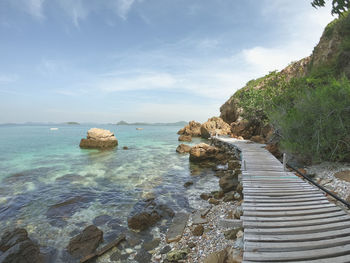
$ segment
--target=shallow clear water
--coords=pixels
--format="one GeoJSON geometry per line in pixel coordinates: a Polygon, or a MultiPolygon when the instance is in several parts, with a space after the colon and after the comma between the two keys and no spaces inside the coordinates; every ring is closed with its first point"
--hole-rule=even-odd
{"type": "MultiPolygon", "coordinates": [[[[49,126],[0,126],[0,234],[6,230],[16,227],[25,227],[33,238],[43,245],[51,246],[60,250],[66,247],[72,235],[93,222],[94,218],[101,215],[108,215],[112,218],[120,220],[120,224],[126,226],[126,219],[136,202],[152,193],[176,211],[188,209],[196,205],[200,193],[217,184],[217,180],[212,175],[209,170],[203,170],[189,163],[187,155],[180,155],[175,152],[178,142],[176,132],[182,127],[170,126],[145,126],[140,132],[133,126],[98,125],[98,127],[108,129],[115,133],[120,145],[111,151],[85,150],[79,148],[80,139],[86,136],[86,131],[94,126],[78,125],[55,125],[59,130],[52,131],[49,126]],[[187,189],[182,184],[192,179],[195,185],[187,189]],[[127,146],[130,150],[123,150],[122,146],[127,146]],[[63,202],[68,202],[63,205],[55,205],[63,202]]],[[[106,236],[112,230],[106,225],[100,225],[106,236]]],[[[199,143],[201,139],[195,139],[192,144],[199,143]]]]}

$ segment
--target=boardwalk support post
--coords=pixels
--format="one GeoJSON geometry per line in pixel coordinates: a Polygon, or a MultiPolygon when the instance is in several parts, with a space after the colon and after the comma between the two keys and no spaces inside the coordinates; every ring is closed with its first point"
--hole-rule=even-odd
{"type": "Polygon", "coordinates": [[[247,161],[243,160],[243,171],[246,171],[246,162],[247,161]]]}
{"type": "Polygon", "coordinates": [[[287,156],[286,153],[283,153],[283,170],[286,171],[287,156]]]}

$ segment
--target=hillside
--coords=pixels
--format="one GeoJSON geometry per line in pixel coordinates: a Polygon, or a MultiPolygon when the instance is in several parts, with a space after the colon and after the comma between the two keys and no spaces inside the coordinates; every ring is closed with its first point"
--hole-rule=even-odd
{"type": "Polygon", "coordinates": [[[227,100],[220,108],[221,118],[230,125],[234,135],[260,142],[268,142],[283,151],[291,153],[307,162],[315,162],[327,160],[350,161],[350,86],[349,82],[350,74],[350,17],[347,13],[327,25],[317,45],[310,56],[292,63],[280,72],[271,72],[265,76],[250,81],[227,100]]]}

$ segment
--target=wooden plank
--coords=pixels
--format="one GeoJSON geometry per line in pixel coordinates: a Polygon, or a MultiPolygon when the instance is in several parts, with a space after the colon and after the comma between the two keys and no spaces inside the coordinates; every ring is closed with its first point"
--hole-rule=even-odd
{"type": "Polygon", "coordinates": [[[277,262],[289,260],[298,260],[319,259],[331,256],[340,256],[346,254],[350,254],[350,245],[337,246],[337,247],[317,249],[308,250],[307,253],[293,252],[273,253],[275,252],[250,252],[248,251],[244,252],[244,260],[251,260],[261,262],[277,262]]]}
{"type": "Polygon", "coordinates": [[[282,205],[285,207],[291,207],[296,206],[296,207],[300,206],[311,205],[325,204],[329,204],[329,201],[325,199],[325,200],[308,201],[300,202],[291,202],[287,203],[283,202],[275,203],[271,202],[265,203],[267,202],[248,202],[244,201],[244,202],[242,205],[243,209],[245,207],[253,206],[262,207],[277,207],[282,205]]]}
{"type": "Polygon", "coordinates": [[[245,234],[252,234],[254,233],[260,235],[273,235],[271,234],[278,235],[285,235],[292,234],[296,235],[299,234],[301,235],[309,233],[313,233],[328,232],[332,230],[340,230],[345,229],[350,227],[350,221],[344,221],[346,222],[341,222],[331,223],[319,225],[309,226],[291,227],[287,227],[265,228],[245,228],[244,231],[245,234]]]}
{"type": "Polygon", "coordinates": [[[252,221],[244,220],[243,225],[244,228],[266,228],[287,227],[308,226],[327,224],[331,222],[333,223],[340,222],[350,221],[350,217],[348,215],[344,215],[342,216],[335,217],[329,218],[325,218],[308,220],[292,221],[284,221],[270,222],[252,221]]]}
{"type": "Polygon", "coordinates": [[[297,195],[291,195],[283,196],[275,197],[277,196],[259,195],[254,195],[248,194],[244,195],[244,198],[257,199],[271,199],[269,200],[276,199],[282,200],[295,199],[301,199],[313,197],[314,198],[318,197],[321,198],[326,196],[320,192],[320,193],[311,194],[297,195]]]}
{"type": "Polygon", "coordinates": [[[342,210],[338,207],[330,207],[328,208],[323,208],[311,209],[296,211],[276,211],[272,213],[271,212],[251,211],[243,211],[243,215],[246,216],[268,216],[272,217],[283,216],[295,216],[308,215],[325,213],[342,210]]]}
{"type": "Polygon", "coordinates": [[[329,202],[329,201],[326,197],[322,196],[322,197],[317,196],[317,197],[302,198],[296,199],[291,198],[291,199],[268,198],[262,199],[251,198],[245,197],[244,200],[244,204],[250,204],[254,203],[265,204],[267,205],[271,203],[272,204],[277,203],[281,204],[282,203],[288,205],[294,205],[292,204],[299,205],[300,203],[309,202],[329,202]]]}
{"type": "Polygon", "coordinates": [[[320,240],[312,241],[290,242],[256,242],[246,241],[244,244],[244,251],[263,252],[275,252],[298,251],[302,251],[315,249],[322,248],[328,248],[332,247],[345,245],[350,244],[350,236],[344,236],[346,237],[341,237],[329,239],[320,240]]]}
{"type": "MultiPolygon", "coordinates": [[[[337,256],[333,257],[331,256],[320,259],[312,260],[294,261],[286,261],[289,263],[331,263],[349,263],[349,259],[350,255],[348,253],[347,255],[337,256]]],[[[256,263],[259,261],[249,261],[245,260],[241,262],[244,263],[256,263]]],[[[278,262],[277,260],[276,262],[278,262]]]]}
{"type": "Polygon", "coordinates": [[[281,206],[280,204],[277,206],[271,206],[265,207],[265,206],[245,205],[243,207],[243,211],[269,211],[273,212],[278,211],[296,211],[301,210],[316,209],[332,207],[336,207],[335,205],[330,203],[325,203],[327,204],[320,204],[301,206],[281,206]]]}
{"type": "Polygon", "coordinates": [[[244,233],[244,240],[251,241],[274,242],[288,242],[311,241],[328,239],[340,237],[349,236],[350,234],[350,229],[348,228],[338,230],[312,233],[308,233],[300,235],[294,234],[289,234],[279,235],[273,234],[267,235],[269,234],[244,233]]]}
{"type": "Polygon", "coordinates": [[[249,221],[270,222],[282,222],[280,221],[286,222],[305,221],[317,219],[328,218],[330,219],[330,221],[334,218],[340,216],[347,215],[344,211],[340,210],[341,211],[318,214],[307,215],[288,217],[282,217],[284,216],[278,217],[269,217],[257,216],[259,217],[253,216],[241,216],[241,219],[245,221],[249,221]]]}

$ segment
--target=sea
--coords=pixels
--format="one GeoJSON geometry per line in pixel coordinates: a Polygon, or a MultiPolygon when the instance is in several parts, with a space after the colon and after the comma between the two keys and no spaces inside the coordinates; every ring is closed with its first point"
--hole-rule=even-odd
{"type": "MultiPolygon", "coordinates": [[[[192,211],[202,206],[204,201],[199,198],[200,194],[218,188],[218,180],[214,175],[213,169],[190,163],[188,154],[178,154],[175,150],[179,144],[177,132],[182,126],[168,126],[98,125],[49,125],[0,125],[0,237],[7,230],[18,228],[26,228],[30,237],[42,246],[56,251],[55,262],[64,262],[61,256],[72,237],[83,230],[87,226],[95,223],[104,218],[107,221],[97,226],[104,232],[105,242],[111,241],[114,237],[115,224],[108,224],[108,220],[119,223],[121,229],[127,229],[127,218],[137,202],[152,197],[167,205],[175,211],[192,211]],[[119,143],[115,149],[102,151],[90,149],[81,149],[79,145],[80,139],[85,137],[88,130],[93,127],[107,129],[114,133],[119,143]],[[186,189],[183,184],[191,180],[194,184],[186,189]],[[124,150],[125,145],[128,149],[124,150]]],[[[189,145],[206,141],[195,137],[189,145]]]]}

